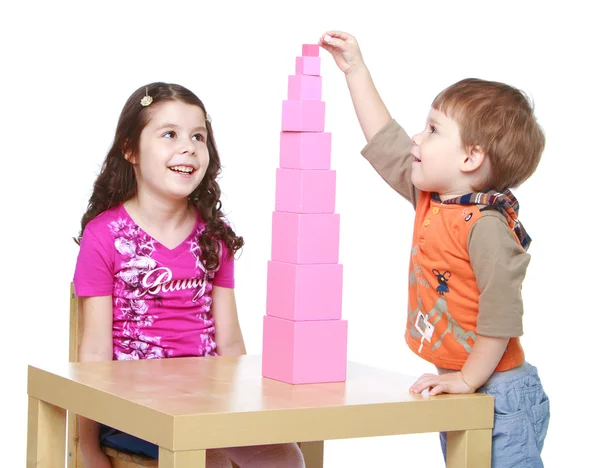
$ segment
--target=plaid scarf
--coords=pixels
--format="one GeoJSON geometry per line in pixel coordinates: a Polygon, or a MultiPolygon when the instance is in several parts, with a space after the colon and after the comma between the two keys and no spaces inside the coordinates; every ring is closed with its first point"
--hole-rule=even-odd
{"type": "Polygon", "coordinates": [[[432,199],[438,203],[447,204],[472,205],[483,205],[492,209],[496,209],[504,215],[507,221],[509,226],[514,232],[518,238],[522,247],[527,250],[531,242],[531,239],[518,219],[519,204],[517,200],[510,190],[506,190],[505,192],[501,193],[493,191],[489,191],[477,193],[472,193],[444,201],[441,201],[437,193],[432,193],[432,199]]]}

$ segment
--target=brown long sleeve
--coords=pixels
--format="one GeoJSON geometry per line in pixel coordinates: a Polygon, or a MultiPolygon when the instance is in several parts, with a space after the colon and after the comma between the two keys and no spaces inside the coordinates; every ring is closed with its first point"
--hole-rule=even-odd
{"type": "Polygon", "coordinates": [[[479,310],[477,322],[477,333],[485,336],[496,337],[517,337],[523,334],[522,318],[523,314],[523,305],[521,293],[521,288],[531,256],[518,244],[502,214],[492,210],[482,211],[483,217],[476,222],[471,229],[468,240],[468,249],[470,260],[477,282],[480,293],[479,302],[479,310]]]}
{"type": "Polygon", "coordinates": [[[419,191],[411,182],[412,157],[410,153],[412,148],[412,141],[405,131],[393,118],[371,139],[363,149],[361,153],[369,162],[379,174],[392,188],[416,207],[419,191]]]}

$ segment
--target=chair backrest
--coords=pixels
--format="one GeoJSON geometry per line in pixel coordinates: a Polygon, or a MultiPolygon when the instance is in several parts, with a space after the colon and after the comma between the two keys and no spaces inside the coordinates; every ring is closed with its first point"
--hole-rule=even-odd
{"type": "Polygon", "coordinates": [[[76,297],[73,283],[70,284],[70,316],[69,347],[69,362],[77,362],[79,359],[79,351],[82,329],[82,315],[81,298],[76,297]]]}
{"type": "MultiPolygon", "coordinates": [[[[82,315],[81,299],[75,296],[74,286],[71,282],[70,289],[70,319],[69,342],[69,362],[77,362],[79,359],[79,351],[82,329],[82,315]]],[[[77,419],[76,415],[68,412],[67,430],[68,444],[68,468],[84,468],[83,459],[79,446],[79,442],[77,419]]]]}

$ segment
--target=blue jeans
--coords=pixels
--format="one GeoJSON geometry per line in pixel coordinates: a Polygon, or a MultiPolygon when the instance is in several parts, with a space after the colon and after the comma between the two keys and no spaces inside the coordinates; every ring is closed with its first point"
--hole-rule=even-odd
{"type": "Polygon", "coordinates": [[[138,455],[143,455],[154,459],[158,459],[158,446],[156,445],[123,432],[117,430],[105,425],[100,424],[99,433],[100,443],[101,445],[125,452],[138,455]]]}
{"type": "MultiPolygon", "coordinates": [[[[495,372],[490,378],[478,391],[494,396],[494,425],[492,433],[492,468],[543,468],[541,453],[548,428],[550,415],[549,399],[544,391],[536,368],[526,362],[520,367],[503,372],[495,372]]],[[[446,457],[446,433],[441,433],[440,437],[444,458],[446,457]]]]}

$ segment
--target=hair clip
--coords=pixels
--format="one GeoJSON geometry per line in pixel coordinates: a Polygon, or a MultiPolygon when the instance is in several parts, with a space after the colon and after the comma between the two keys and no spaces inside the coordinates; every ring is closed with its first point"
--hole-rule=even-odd
{"type": "Polygon", "coordinates": [[[140,104],[145,107],[150,105],[153,101],[153,99],[152,97],[148,95],[148,89],[146,86],[146,95],[141,99],[140,104]]]}
{"type": "Polygon", "coordinates": [[[206,115],[206,120],[208,123],[212,123],[212,119],[208,113],[206,115]]]}

